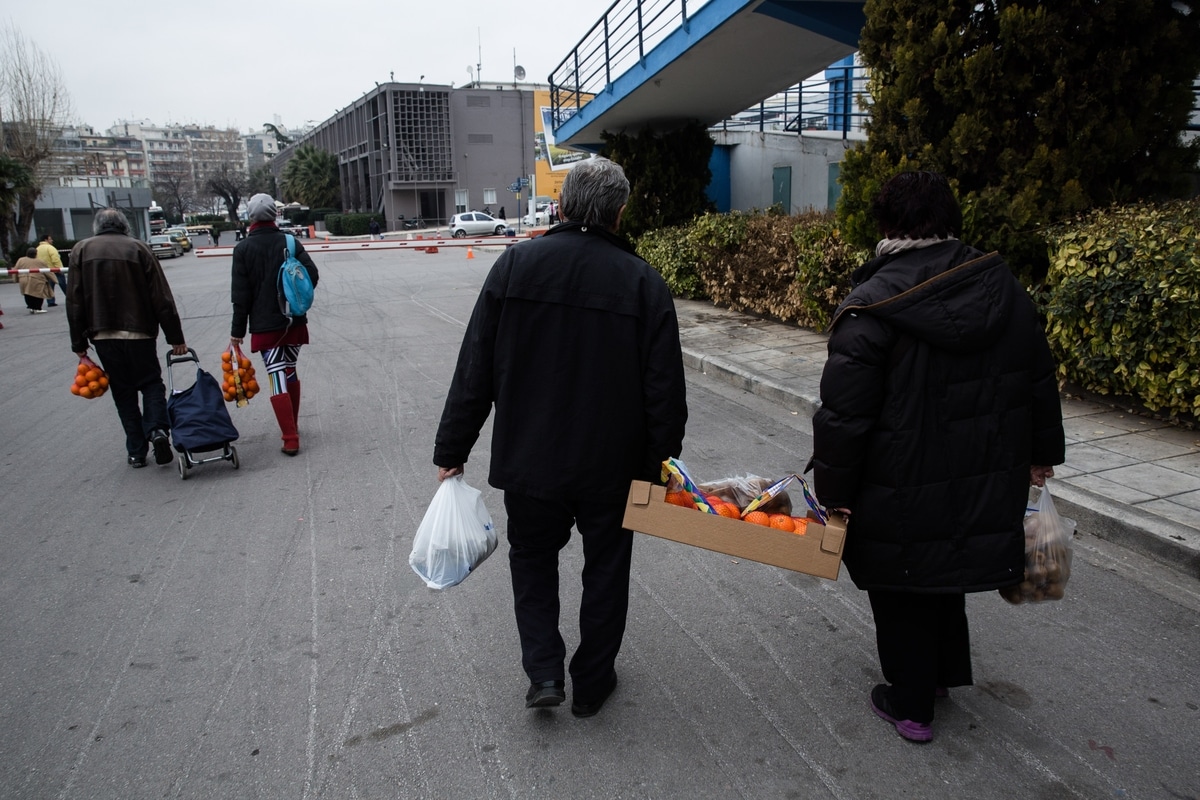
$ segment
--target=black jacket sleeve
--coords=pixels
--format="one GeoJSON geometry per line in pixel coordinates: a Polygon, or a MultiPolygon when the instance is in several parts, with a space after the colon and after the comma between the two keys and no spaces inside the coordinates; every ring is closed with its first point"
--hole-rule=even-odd
{"type": "Polygon", "coordinates": [[[508,273],[506,267],[509,253],[505,253],[492,268],[481,291],[466,330],[436,436],[433,462],[440,467],[456,467],[465,464],[496,399],[493,385],[496,335],[502,310],[508,273]]]}

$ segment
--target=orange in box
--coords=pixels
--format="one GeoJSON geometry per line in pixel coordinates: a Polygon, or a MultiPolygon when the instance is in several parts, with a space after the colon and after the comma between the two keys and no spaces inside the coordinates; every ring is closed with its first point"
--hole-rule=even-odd
{"type": "Polygon", "coordinates": [[[635,480],[631,485],[622,526],[631,530],[729,555],[833,580],[838,578],[846,532],[845,519],[836,513],[823,525],[809,514],[803,535],[787,531],[712,514],[699,513],[695,510],[666,502],[666,487],[635,480]]]}

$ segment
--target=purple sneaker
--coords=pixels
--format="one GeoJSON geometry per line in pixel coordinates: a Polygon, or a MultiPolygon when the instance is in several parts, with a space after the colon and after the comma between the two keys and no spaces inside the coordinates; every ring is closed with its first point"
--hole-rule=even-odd
{"type": "Polygon", "coordinates": [[[907,740],[920,743],[925,743],[932,740],[932,730],[929,724],[915,722],[910,720],[900,720],[896,718],[891,708],[887,695],[888,685],[880,684],[874,687],[870,695],[871,708],[877,716],[894,725],[898,734],[907,740]]]}

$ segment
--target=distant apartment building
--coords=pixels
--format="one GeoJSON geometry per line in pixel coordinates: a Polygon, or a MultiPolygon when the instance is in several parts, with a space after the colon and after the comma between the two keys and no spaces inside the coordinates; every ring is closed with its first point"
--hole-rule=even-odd
{"type": "Polygon", "coordinates": [[[52,233],[56,238],[71,240],[90,235],[91,218],[96,209],[111,205],[126,209],[136,236],[145,237],[148,233],[147,209],[154,204],[165,205],[164,186],[178,186],[177,196],[187,198],[188,211],[216,205],[206,197],[205,182],[216,171],[226,166],[243,175],[272,158],[278,150],[274,135],[253,133],[244,135],[235,130],[196,125],[157,126],[145,121],[121,121],[102,134],[87,126],[67,127],[56,141],[44,181],[44,191],[35,208],[34,231],[52,233]]]}
{"type": "Polygon", "coordinates": [[[274,133],[250,133],[241,135],[245,146],[248,172],[251,172],[271,162],[279,152],[278,141],[274,133]]]}

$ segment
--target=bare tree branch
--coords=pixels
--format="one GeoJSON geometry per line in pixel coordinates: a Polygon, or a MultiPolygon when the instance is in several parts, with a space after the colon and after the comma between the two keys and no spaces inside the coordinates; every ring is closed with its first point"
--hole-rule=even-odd
{"type": "Polygon", "coordinates": [[[41,194],[54,145],[73,114],[71,102],[58,63],[10,23],[0,28],[0,110],[3,134],[1,148],[6,154],[29,170],[34,179],[31,186],[19,192],[15,232],[19,238],[27,238],[33,217],[34,204],[41,194]]]}

